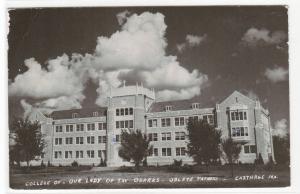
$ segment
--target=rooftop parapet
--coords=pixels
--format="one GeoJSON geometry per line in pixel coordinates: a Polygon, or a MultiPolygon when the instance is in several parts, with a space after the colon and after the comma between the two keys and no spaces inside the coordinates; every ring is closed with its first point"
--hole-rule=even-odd
{"type": "Polygon", "coordinates": [[[149,89],[142,86],[144,85],[139,86],[138,83],[135,87],[134,85],[129,86],[125,86],[125,83],[122,87],[116,88],[111,87],[110,90],[110,97],[126,96],[131,95],[144,95],[152,99],[155,99],[155,92],[153,88],[151,89],[149,89]]]}

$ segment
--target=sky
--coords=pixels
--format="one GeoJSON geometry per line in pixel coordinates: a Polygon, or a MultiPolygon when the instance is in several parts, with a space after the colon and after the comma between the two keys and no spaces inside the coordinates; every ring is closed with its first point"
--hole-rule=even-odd
{"type": "Polygon", "coordinates": [[[10,21],[8,40],[8,60],[9,108],[10,118],[28,113],[33,106],[47,112],[63,109],[97,106],[104,106],[107,92],[110,86],[117,87],[123,84],[123,80],[129,85],[143,82],[144,86],[155,89],[159,101],[194,98],[205,104],[214,104],[221,101],[235,90],[239,91],[252,98],[260,100],[263,106],[271,112],[271,121],[275,134],[284,135],[289,129],[289,101],[288,24],[287,8],[282,6],[238,7],[226,7],[151,7],[73,8],[21,9],[9,11],[10,21]]]}

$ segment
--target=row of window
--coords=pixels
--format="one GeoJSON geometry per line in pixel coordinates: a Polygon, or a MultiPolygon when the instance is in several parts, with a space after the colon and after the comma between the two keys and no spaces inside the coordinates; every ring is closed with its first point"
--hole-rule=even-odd
{"type": "Polygon", "coordinates": [[[244,153],[247,154],[256,153],[256,146],[254,145],[245,145],[243,146],[244,148],[244,153]]]}
{"type": "MultiPolygon", "coordinates": [[[[77,113],[72,113],[72,118],[78,118],[79,116],[79,114],[77,113]]],[[[98,117],[99,113],[96,111],[92,113],[93,118],[94,117],[98,117]]]]}
{"type": "Polygon", "coordinates": [[[125,120],[123,121],[116,121],[116,129],[120,129],[118,128],[124,129],[128,129],[128,128],[132,129],[133,127],[133,120],[125,120]]]}
{"type": "Polygon", "coordinates": [[[232,137],[249,136],[248,129],[248,127],[236,127],[232,128],[232,137]]]}
{"type": "MultiPolygon", "coordinates": [[[[86,123],[86,127],[87,131],[95,131],[96,125],[95,123],[88,123],[87,125],[86,123]]],[[[65,132],[73,132],[74,130],[74,125],[72,124],[68,124],[66,125],[65,126],[65,132]]],[[[85,125],[85,124],[76,124],[75,127],[76,125],[76,130],[77,132],[84,131],[85,125]]],[[[106,130],[107,128],[106,123],[98,123],[98,130],[106,130]]],[[[63,132],[63,125],[56,125],[55,130],[56,134],[57,133],[63,132]]]]}
{"type": "MultiPolygon", "coordinates": [[[[161,134],[161,140],[164,141],[168,141],[172,139],[171,136],[172,138],[171,132],[164,132],[162,133],[161,134]]],[[[185,140],[186,135],[185,132],[175,132],[175,140],[185,140]]],[[[158,141],[158,133],[149,133],[148,136],[149,141],[158,141]]]]}
{"type": "Polygon", "coordinates": [[[247,120],[247,112],[245,111],[232,111],[231,114],[231,120],[234,121],[243,120],[247,120]]]}
{"type": "MultiPolygon", "coordinates": [[[[85,156],[83,150],[79,150],[77,151],[64,151],[64,157],[62,151],[54,151],[54,158],[57,159],[68,159],[75,158],[79,159],[80,158],[95,158],[95,150],[88,150],[85,152],[86,154],[85,156]],[[73,154],[74,152],[75,156],[73,154]]],[[[97,150],[98,158],[106,158],[106,150],[97,150]]]]}
{"type": "Polygon", "coordinates": [[[129,115],[133,115],[133,108],[119,108],[121,109],[116,109],[116,116],[122,116],[129,115]]]}
{"type": "MultiPolygon", "coordinates": [[[[181,117],[175,117],[175,126],[183,126],[187,124],[191,120],[199,120],[200,117],[198,116],[195,116],[191,117],[187,117],[189,118],[181,117]]],[[[161,127],[167,127],[171,126],[171,118],[161,118],[161,127]]],[[[213,115],[205,115],[201,118],[205,121],[210,124],[214,124],[214,120],[213,115]]],[[[154,127],[158,127],[158,124],[157,119],[149,119],[148,122],[148,127],[150,128],[154,127]]]]}
{"type": "MultiPolygon", "coordinates": [[[[95,144],[95,136],[87,136],[86,139],[87,144],[95,144]]],[[[98,141],[99,145],[101,143],[106,143],[107,139],[107,137],[105,136],[98,136],[98,141]]],[[[84,137],[75,137],[75,143],[78,144],[84,144],[84,137]]],[[[65,143],[66,145],[70,145],[73,144],[73,137],[66,137],[65,139],[65,143]]],[[[55,138],[55,145],[62,145],[63,143],[63,138],[55,138]]]]}
{"type": "MultiPolygon", "coordinates": [[[[201,108],[200,103],[192,103],[191,108],[194,109],[200,109],[201,108]]],[[[172,111],[173,109],[173,107],[169,105],[166,105],[165,107],[165,111],[172,111]]]]}
{"type": "MultiPolygon", "coordinates": [[[[175,150],[175,156],[186,156],[186,148],[184,147],[176,147],[175,150]]],[[[172,156],[172,148],[161,148],[161,152],[160,156],[172,156]]],[[[158,148],[151,148],[149,152],[149,156],[159,156],[159,153],[158,148]]]]}

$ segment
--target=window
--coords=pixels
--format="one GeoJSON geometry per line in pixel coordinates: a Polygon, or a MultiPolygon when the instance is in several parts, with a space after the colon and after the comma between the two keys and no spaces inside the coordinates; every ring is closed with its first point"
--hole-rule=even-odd
{"type": "Polygon", "coordinates": [[[200,109],[200,103],[193,103],[192,105],[192,109],[200,109]]]}
{"type": "Polygon", "coordinates": [[[172,110],[172,106],[165,106],[165,111],[171,111],[172,110]]]}
{"type": "Polygon", "coordinates": [[[55,145],[61,145],[62,143],[62,138],[55,138],[55,145]]]}
{"type": "Polygon", "coordinates": [[[93,136],[87,136],[87,144],[94,144],[95,142],[95,137],[93,136]]]}
{"type": "Polygon", "coordinates": [[[116,135],[115,140],[116,142],[120,142],[120,135],[116,135]]]}
{"type": "Polygon", "coordinates": [[[98,112],[93,112],[93,117],[98,117],[98,112]]]}
{"type": "Polygon", "coordinates": [[[129,114],[128,110],[129,112],[128,108],[125,108],[125,115],[128,115],[129,114]]]}
{"type": "Polygon", "coordinates": [[[57,134],[59,132],[63,132],[63,130],[62,125],[58,125],[57,124],[56,129],[57,134]]]}
{"type": "Polygon", "coordinates": [[[133,108],[129,108],[129,115],[133,115],[133,108]]]}
{"type": "Polygon", "coordinates": [[[106,123],[98,123],[98,130],[106,130],[106,123]]]}
{"type": "Polygon", "coordinates": [[[129,120],[129,128],[131,128],[132,130],[133,126],[133,120],[129,120]]]}
{"type": "Polygon", "coordinates": [[[120,112],[120,115],[123,116],[124,114],[124,109],[122,108],[120,112]]]}
{"type": "Polygon", "coordinates": [[[148,127],[157,127],[157,119],[151,119],[149,120],[148,121],[148,127]]]}
{"type": "Polygon", "coordinates": [[[84,142],[83,141],[83,137],[76,137],[76,144],[83,144],[84,142]]]}
{"type": "Polygon", "coordinates": [[[184,117],[179,117],[175,118],[175,126],[183,126],[184,124],[184,117]]]}
{"type": "Polygon", "coordinates": [[[54,157],[55,159],[62,158],[62,152],[60,151],[55,151],[54,153],[54,157]]]}
{"type": "Polygon", "coordinates": [[[66,132],[73,132],[73,125],[66,125],[66,132]]]}
{"type": "Polygon", "coordinates": [[[124,121],[116,121],[116,126],[117,130],[119,128],[125,129],[124,128],[128,129],[126,128],[133,128],[133,120],[126,120],[124,121]]]}
{"type": "Polygon", "coordinates": [[[76,151],[76,158],[83,158],[83,151],[76,151]]]}
{"type": "Polygon", "coordinates": [[[73,144],[73,138],[71,137],[66,137],[65,140],[65,144],[73,144]]]}
{"type": "Polygon", "coordinates": [[[94,150],[87,150],[87,157],[90,158],[94,158],[94,150]]]}
{"type": "Polygon", "coordinates": [[[116,116],[119,116],[120,114],[119,109],[116,109],[116,116]]]}
{"type": "Polygon", "coordinates": [[[76,127],[76,131],[84,131],[84,124],[77,124],[76,127]]]}
{"type": "Polygon", "coordinates": [[[161,123],[162,127],[166,127],[171,125],[171,121],[170,118],[163,118],[162,120],[161,118],[161,123]]]}
{"type": "Polygon", "coordinates": [[[72,113],[72,118],[78,118],[78,113],[72,113]]]}
{"type": "Polygon", "coordinates": [[[175,140],[185,140],[185,132],[175,132],[175,140]]]}
{"type": "Polygon", "coordinates": [[[150,156],[158,156],[158,148],[152,148],[151,150],[150,148],[149,155],[150,156]]]}
{"type": "Polygon", "coordinates": [[[244,145],[244,153],[247,154],[252,153],[256,153],[256,146],[254,145],[244,145]]]}
{"type": "Polygon", "coordinates": [[[231,115],[231,119],[232,121],[239,120],[247,120],[247,112],[245,111],[233,111],[229,114],[231,115]]]}
{"type": "Polygon", "coordinates": [[[162,141],[172,140],[171,139],[171,132],[165,132],[167,133],[162,133],[162,141]]]}
{"type": "Polygon", "coordinates": [[[157,133],[151,133],[147,135],[149,136],[148,137],[149,141],[158,141],[158,137],[157,133]]]}
{"type": "Polygon", "coordinates": [[[65,159],[72,158],[72,151],[65,151],[65,159]]]}
{"type": "Polygon", "coordinates": [[[176,150],[176,156],[185,156],[186,155],[186,151],[185,147],[177,147],[176,150]]]}
{"type": "Polygon", "coordinates": [[[87,124],[87,131],[94,131],[95,129],[95,124],[93,123],[89,123],[91,124],[87,124]]]}
{"type": "Polygon", "coordinates": [[[106,136],[98,136],[98,143],[106,143],[106,136]]]}
{"type": "Polygon", "coordinates": [[[162,148],[162,156],[171,156],[171,148],[162,148]]]}
{"type": "Polygon", "coordinates": [[[214,120],[213,115],[204,115],[203,118],[203,120],[207,122],[209,124],[213,124],[214,122],[214,120]]]}
{"type": "Polygon", "coordinates": [[[249,135],[248,132],[248,127],[235,127],[233,128],[232,129],[232,137],[249,136],[247,135],[249,135]]]}

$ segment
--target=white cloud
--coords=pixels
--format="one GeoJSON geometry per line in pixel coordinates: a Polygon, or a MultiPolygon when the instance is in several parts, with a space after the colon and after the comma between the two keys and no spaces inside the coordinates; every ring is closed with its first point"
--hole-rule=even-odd
{"type": "Polygon", "coordinates": [[[28,103],[27,103],[25,99],[22,99],[20,102],[21,105],[24,111],[23,117],[25,118],[30,115],[30,114],[32,111],[32,105],[31,105],[28,103]]]}
{"type": "Polygon", "coordinates": [[[187,36],[186,34],[186,41],[183,43],[177,44],[176,47],[179,53],[183,52],[187,47],[195,47],[199,45],[205,40],[206,40],[207,36],[205,33],[203,36],[201,36],[188,34],[187,36]]]}
{"type": "Polygon", "coordinates": [[[276,66],[272,69],[268,68],[266,69],[264,74],[271,82],[275,83],[287,80],[288,74],[288,70],[281,67],[278,67],[276,66]]]}
{"type": "Polygon", "coordinates": [[[199,45],[201,42],[205,40],[206,36],[207,35],[205,35],[201,37],[202,36],[192,35],[188,34],[186,37],[186,40],[190,47],[191,45],[191,47],[199,45]]]}
{"type": "Polygon", "coordinates": [[[284,137],[288,132],[288,130],[287,119],[282,119],[275,122],[275,128],[273,130],[273,135],[277,135],[281,137],[284,137]]]}
{"type": "Polygon", "coordinates": [[[249,90],[247,94],[248,97],[254,100],[259,100],[259,98],[258,96],[253,90],[249,90]]]}
{"type": "Polygon", "coordinates": [[[130,14],[131,13],[127,10],[126,10],[122,12],[121,12],[116,15],[119,25],[122,25],[126,22],[127,18],[130,14]]]}
{"type": "MultiPolygon", "coordinates": [[[[161,100],[191,98],[196,95],[200,95],[202,86],[208,81],[207,75],[201,73],[197,70],[189,71],[180,64],[176,56],[166,55],[167,40],[165,36],[167,27],[164,21],[164,16],[160,13],[153,13],[145,12],[139,15],[135,14],[128,16],[128,12],[126,12],[118,14],[119,19],[126,18],[125,20],[119,21],[121,25],[121,30],[117,31],[108,37],[101,36],[97,38],[97,43],[94,54],[84,54],[86,55],[73,54],[70,58],[65,55],[49,61],[46,69],[42,69],[40,64],[32,59],[26,60],[25,63],[29,69],[24,73],[17,76],[14,81],[9,84],[9,91],[10,95],[35,98],[39,101],[33,105],[42,109],[57,109],[80,108],[82,102],[85,97],[83,94],[87,80],[92,79],[98,86],[97,90],[98,96],[96,104],[101,105],[105,105],[106,99],[110,86],[115,87],[119,87],[124,79],[133,82],[143,82],[144,86],[154,88],[157,92],[157,97],[161,100]]],[[[194,46],[198,45],[203,40],[199,37],[190,35],[187,39],[189,45],[194,46]]]]}
{"type": "Polygon", "coordinates": [[[247,31],[242,38],[243,43],[244,43],[250,46],[255,46],[260,44],[276,45],[286,41],[287,37],[287,35],[285,32],[281,31],[275,31],[271,33],[269,30],[265,29],[261,29],[253,28],[253,27],[247,30],[247,31]]]}

